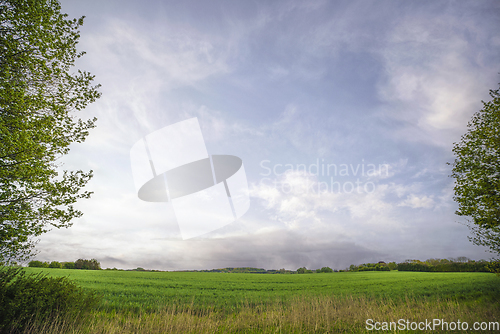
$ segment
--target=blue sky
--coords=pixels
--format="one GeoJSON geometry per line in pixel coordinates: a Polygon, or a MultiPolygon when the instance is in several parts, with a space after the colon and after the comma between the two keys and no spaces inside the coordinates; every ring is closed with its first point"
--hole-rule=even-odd
{"type": "Polygon", "coordinates": [[[103,267],[164,269],[169,270],[251,266],[269,269],[328,266],[339,269],[366,262],[466,256],[475,260],[492,256],[467,240],[468,229],[454,212],[453,181],[449,176],[453,143],[460,139],[472,114],[481,108],[481,100],[489,100],[488,90],[499,86],[500,4],[495,1],[468,2],[448,1],[397,2],[393,1],[212,1],[91,1],[62,1],[62,9],[72,17],[86,16],[79,47],[88,53],[76,63],[79,69],[90,71],[102,85],[103,97],[80,114],[83,118],[97,116],[97,125],[84,144],[74,145],[70,154],[62,159],[67,169],[94,170],[95,175],[87,188],[95,192],[92,198],[77,205],[85,213],[70,229],[54,230],[40,237],[38,260],[74,261],[79,258],[98,258],[103,267]],[[209,154],[231,154],[243,159],[250,190],[251,208],[240,220],[202,237],[182,241],[171,208],[164,204],[142,202],[136,194],[128,155],[133,144],[152,131],[197,116],[209,154]],[[337,168],[337,174],[317,172],[315,166],[337,168]],[[383,166],[376,172],[367,173],[371,166],[383,166]]]}

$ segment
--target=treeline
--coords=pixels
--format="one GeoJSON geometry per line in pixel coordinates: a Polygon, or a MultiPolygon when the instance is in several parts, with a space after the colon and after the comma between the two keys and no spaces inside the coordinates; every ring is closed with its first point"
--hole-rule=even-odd
{"type": "Polygon", "coordinates": [[[348,270],[349,271],[357,272],[360,271],[385,271],[396,270],[398,265],[394,262],[386,263],[383,261],[381,261],[377,263],[367,263],[356,266],[355,265],[351,265],[348,270]]]}
{"type": "Polygon", "coordinates": [[[346,270],[355,272],[362,271],[388,271],[392,270],[405,271],[430,272],[498,272],[500,269],[500,262],[496,261],[489,262],[484,260],[477,261],[471,260],[465,257],[460,257],[456,259],[429,259],[424,261],[416,260],[407,260],[401,263],[392,262],[388,263],[381,261],[377,263],[369,263],[358,265],[352,265],[346,270]]]}
{"type": "MultiPolygon", "coordinates": [[[[335,271],[329,267],[322,267],[321,269],[311,270],[310,270],[305,267],[300,267],[302,268],[297,269],[296,273],[299,274],[319,273],[330,273],[335,271]]],[[[337,272],[336,269],[335,272],[337,272]]]]}
{"type": "Polygon", "coordinates": [[[33,260],[28,263],[28,267],[46,268],[69,269],[97,270],[101,270],[100,262],[95,259],[88,260],[84,259],[79,259],[74,262],[62,262],[54,261],[50,262],[45,262],[33,260]]]}
{"type": "Polygon", "coordinates": [[[283,268],[281,269],[273,269],[267,270],[262,268],[244,267],[237,267],[235,268],[231,267],[226,268],[222,268],[207,270],[188,270],[182,272],[206,272],[229,273],[244,273],[267,274],[295,274],[318,273],[326,273],[337,272],[337,270],[334,270],[328,267],[324,267],[320,269],[310,270],[305,267],[300,268],[295,271],[293,270],[288,270],[283,268]]]}
{"type": "Polygon", "coordinates": [[[296,273],[295,271],[287,270],[283,268],[278,270],[274,269],[268,270],[262,268],[244,267],[229,267],[225,268],[221,268],[208,270],[191,270],[187,272],[206,272],[229,273],[245,273],[266,274],[291,274],[296,273]]]}
{"type": "MultiPolygon", "coordinates": [[[[456,259],[429,259],[424,261],[416,260],[407,260],[401,263],[380,261],[377,263],[366,263],[359,265],[353,265],[343,270],[334,270],[328,266],[313,270],[302,267],[296,270],[278,269],[267,270],[262,268],[244,267],[231,267],[206,270],[185,270],[180,272],[206,272],[229,273],[279,274],[308,274],[321,273],[344,272],[383,271],[389,271],[393,270],[404,271],[431,272],[500,272],[500,261],[494,261],[490,262],[483,260],[477,261],[471,260],[465,257],[461,257],[456,259]]],[[[50,262],[32,261],[27,265],[30,267],[49,268],[72,269],[101,270],[100,263],[95,259],[88,260],[84,259],[79,259],[74,262],[62,262],[54,261],[50,262]]],[[[128,269],[128,271],[151,271],[158,272],[162,270],[149,270],[139,267],[135,269],[128,269]]],[[[120,270],[115,268],[111,269],[106,270],[120,270]]]]}
{"type": "Polygon", "coordinates": [[[430,259],[425,261],[413,260],[408,260],[397,265],[397,271],[436,272],[497,272],[500,267],[500,262],[496,262],[494,261],[490,262],[482,260],[478,261],[469,260],[465,261],[455,261],[443,259],[430,259]]]}

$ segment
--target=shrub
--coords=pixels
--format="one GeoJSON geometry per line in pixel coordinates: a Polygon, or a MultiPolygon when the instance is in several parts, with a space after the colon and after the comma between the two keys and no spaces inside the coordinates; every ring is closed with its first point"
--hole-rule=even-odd
{"type": "Polygon", "coordinates": [[[69,317],[75,322],[82,319],[93,307],[97,306],[99,299],[95,293],[82,290],[66,277],[48,277],[42,273],[26,275],[22,268],[4,267],[0,269],[0,332],[22,331],[31,325],[51,319],[69,317]]]}

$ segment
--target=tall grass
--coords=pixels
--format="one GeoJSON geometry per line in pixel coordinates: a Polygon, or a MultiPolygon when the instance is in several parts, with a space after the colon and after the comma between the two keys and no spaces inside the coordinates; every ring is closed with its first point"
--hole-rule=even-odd
{"type": "Polygon", "coordinates": [[[94,333],[111,334],[134,333],[343,333],[366,333],[366,319],[382,322],[396,322],[400,319],[412,321],[421,321],[439,319],[449,322],[464,321],[471,327],[474,322],[495,322],[500,320],[500,305],[492,303],[468,303],[460,302],[455,299],[439,300],[408,296],[401,299],[372,298],[360,296],[314,296],[307,295],[293,297],[287,301],[279,300],[273,303],[253,303],[244,302],[234,313],[199,305],[169,305],[156,312],[121,312],[95,311],[87,323],[79,327],[73,327],[70,320],[55,319],[55,321],[30,328],[25,334],[39,333],[52,334],[70,333],[75,334],[94,333]]]}

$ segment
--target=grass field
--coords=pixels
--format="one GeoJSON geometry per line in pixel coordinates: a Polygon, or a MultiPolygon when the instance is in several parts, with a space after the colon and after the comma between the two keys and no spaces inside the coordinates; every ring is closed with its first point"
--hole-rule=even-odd
{"type": "Polygon", "coordinates": [[[174,302],[180,305],[184,304],[207,305],[221,309],[232,309],[245,302],[251,303],[285,301],[291,297],[307,296],[357,296],[382,298],[395,300],[411,296],[418,298],[425,297],[432,299],[446,299],[451,298],[463,301],[500,300],[500,279],[489,273],[431,273],[409,272],[355,272],[291,275],[203,273],[189,272],[146,272],[124,271],[98,271],[51,269],[27,268],[28,272],[44,272],[51,275],[68,276],[79,285],[102,293],[106,309],[124,310],[131,309],[144,311],[161,309],[165,306],[174,302]]]}
{"type": "Polygon", "coordinates": [[[108,333],[227,332],[364,332],[366,319],[371,318],[380,321],[395,321],[399,319],[426,319],[441,318],[453,321],[500,321],[500,278],[488,273],[448,273],[390,272],[355,272],[289,275],[175,272],[95,271],[27,268],[28,272],[43,272],[56,276],[68,276],[80,286],[95,290],[103,296],[102,308],[94,313],[92,322],[80,332],[108,333]]]}

